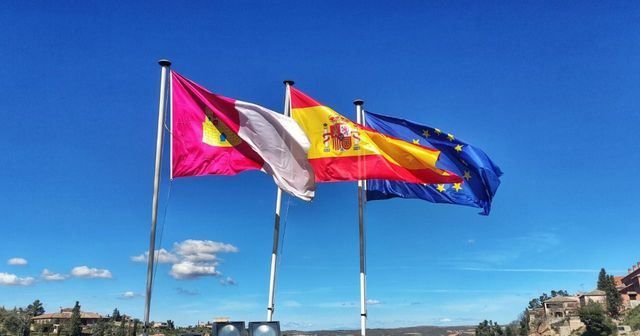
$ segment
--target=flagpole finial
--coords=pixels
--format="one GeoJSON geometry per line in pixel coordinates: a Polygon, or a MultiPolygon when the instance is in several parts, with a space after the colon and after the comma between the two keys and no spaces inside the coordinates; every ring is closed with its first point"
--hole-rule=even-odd
{"type": "Polygon", "coordinates": [[[282,82],[286,85],[292,86],[296,83],[292,80],[285,80],[282,82]]]}
{"type": "Polygon", "coordinates": [[[353,101],[353,104],[357,106],[362,106],[364,104],[364,100],[360,99],[357,99],[353,101]]]}
{"type": "Polygon", "coordinates": [[[169,66],[171,65],[171,61],[170,61],[166,59],[160,59],[158,62],[159,65],[162,66],[169,66]]]}

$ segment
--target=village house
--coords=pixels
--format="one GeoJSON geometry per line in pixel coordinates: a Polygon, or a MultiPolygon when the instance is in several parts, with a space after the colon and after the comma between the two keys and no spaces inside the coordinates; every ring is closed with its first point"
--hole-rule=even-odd
{"type": "Polygon", "coordinates": [[[576,316],[580,307],[580,299],[576,296],[557,296],[543,302],[543,308],[545,316],[555,318],[562,318],[572,316],[576,316]]]}
{"type": "Polygon", "coordinates": [[[619,277],[615,277],[617,288],[621,295],[624,307],[628,309],[631,309],[639,305],[640,305],[640,298],[638,298],[638,293],[640,293],[640,261],[638,263],[629,268],[626,276],[619,277]]]}
{"type": "MultiPolygon", "coordinates": [[[[574,296],[557,296],[544,301],[541,308],[527,310],[530,326],[535,333],[539,334],[559,336],[568,336],[575,331],[585,326],[580,320],[578,314],[579,309],[592,301],[607,306],[607,297],[606,292],[596,289],[586,293],[580,293],[574,296]]],[[[622,298],[623,309],[632,309],[640,304],[640,299],[637,294],[640,293],[640,261],[629,269],[626,275],[622,276],[614,276],[614,280],[616,287],[622,298]]],[[[626,330],[620,330],[620,334],[624,334],[626,330]]]]}
{"type": "MultiPolygon", "coordinates": [[[[72,308],[61,308],[59,313],[47,313],[31,318],[31,323],[30,330],[35,331],[37,327],[44,332],[57,333],[61,325],[63,325],[71,320],[72,312],[72,308]]],[[[88,329],[105,318],[98,313],[88,312],[80,312],[80,318],[83,329],[88,329]]]]}
{"type": "Polygon", "coordinates": [[[528,310],[528,317],[532,334],[539,335],[569,336],[575,330],[585,325],[579,320],[578,312],[583,302],[588,302],[593,299],[600,300],[599,292],[594,291],[589,293],[572,296],[559,296],[553,297],[543,302],[541,308],[528,310]]]}
{"type": "Polygon", "coordinates": [[[580,306],[583,306],[591,302],[599,303],[603,305],[606,305],[606,294],[604,291],[596,289],[590,292],[584,294],[580,294],[578,295],[580,303],[580,306]]]}
{"type": "Polygon", "coordinates": [[[169,327],[168,323],[163,321],[164,322],[152,322],[150,323],[152,328],[161,329],[168,329],[169,327]]]}

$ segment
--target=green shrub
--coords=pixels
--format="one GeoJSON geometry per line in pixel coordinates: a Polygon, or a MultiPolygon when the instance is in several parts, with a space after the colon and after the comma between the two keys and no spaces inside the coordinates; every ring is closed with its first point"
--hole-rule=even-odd
{"type": "Polygon", "coordinates": [[[581,321],[585,324],[586,330],[583,334],[583,336],[605,336],[616,335],[617,329],[611,320],[606,314],[605,310],[601,304],[593,302],[591,302],[579,309],[579,316],[581,321]]]}

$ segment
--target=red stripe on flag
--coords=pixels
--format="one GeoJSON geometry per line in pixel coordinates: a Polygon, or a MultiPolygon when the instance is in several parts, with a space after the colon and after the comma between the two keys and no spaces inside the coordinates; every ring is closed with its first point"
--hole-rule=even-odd
{"type": "Polygon", "coordinates": [[[428,184],[445,183],[456,183],[461,182],[461,178],[456,175],[443,176],[429,169],[418,169],[412,170],[399,166],[388,161],[382,155],[368,155],[360,157],[355,156],[320,158],[309,159],[314,169],[316,182],[327,182],[350,181],[362,179],[379,179],[403,181],[410,183],[424,183],[428,184]],[[365,168],[358,170],[358,159],[365,168]]]}

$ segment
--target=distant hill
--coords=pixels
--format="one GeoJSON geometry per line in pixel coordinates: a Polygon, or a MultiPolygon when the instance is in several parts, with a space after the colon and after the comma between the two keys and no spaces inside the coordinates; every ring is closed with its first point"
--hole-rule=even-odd
{"type": "MultiPolygon", "coordinates": [[[[367,329],[367,336],[444,336],[462,335],[469,336],[475,334],[475,327],[471,326],[451,326],[447,327],[425,326],[413,326],[415,327],[394,328],[388,329],[384,328],[376,329],[367,329]]],[[[282,332],[284,336],[360,336],[360,329],[356,330],[331,330],[303,331],[291,330],[282,332]]]]}

